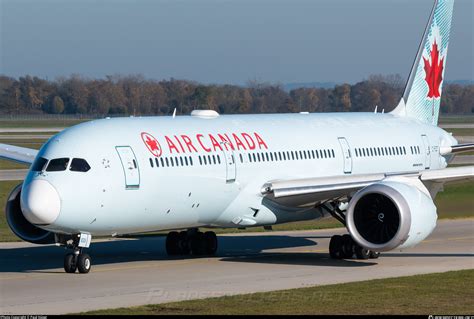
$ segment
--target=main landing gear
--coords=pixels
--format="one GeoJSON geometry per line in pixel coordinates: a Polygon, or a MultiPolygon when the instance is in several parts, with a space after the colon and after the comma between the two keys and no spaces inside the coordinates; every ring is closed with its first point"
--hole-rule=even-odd
{"type": "MultiPolygon", "coordinates": [[[[334,259],[352,259],[355,254],[356,259],[360,259],[364,260],[369,259],[376,259],[380,256],[380,252],[371,251],[360,246],[355,242],[349,234],[343,235],[335,235],[331,237],[329,248],[330,257],[334,259]]],[[[338,220],[347,228],[345,210],[341,209],[341,203],[336,202],[332,202],[321,206],[321,208],[331,214],[331,216],[338,220]]]]}
{"type": "Polygon", "coordinates": [[[218,244],[216,233],[208,231],[204,233],[200,232],[196,229],[191,230],[178,232],[174,231],[168,234],[166,240],[166,248],[167,254],[171,256],[184,255],[192,255],[196,256],[209,255],[213,255],[217,252],[218,244]]]}
{"type": "Polygon", "coordinates": [[[379,257],[380,253],[378,252],[371,251],[360,246],[355,242],[349,234],[343,235],[335,235],[331,237],[329,248],[329,252],[332,259],[352,259],[355,254],[356,259],[360,259],[364,260],[369,259],[375,259],[379,257]]]}
{"type": "Polygon", "coordinates": [[[67,253],[64,257],[64,269],[66,273],[75,273],[77,269],[78,273],[87,273],[90,271],[92,262],[91,263],[91,258],[88,254],[83,252],[83,249],[89,247],[91,239],[91,235],[87,234],[78,234],[72,236],[72,239],[67,242],[61,240],[59,243],[68,248],[73,250],[73,252],[67,253]]]}

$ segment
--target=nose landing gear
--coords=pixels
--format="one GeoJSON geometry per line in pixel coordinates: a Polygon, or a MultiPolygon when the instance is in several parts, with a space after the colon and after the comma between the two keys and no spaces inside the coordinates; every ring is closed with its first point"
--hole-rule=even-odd
{"type": "Polygon", "coordinates": [[[91,234],[80,234],[72,236],[72,243],[64,242],[63,246],[74,251],[71,253],[67,253],[64,257],[64,269],[66,273],[75,273],[77,269],[79,273],[87,273],[90,271],[92,262],[91,263],[91,258],[87,253],[83,253],[83,249],[89,247],[91,239],[91,234]]]}

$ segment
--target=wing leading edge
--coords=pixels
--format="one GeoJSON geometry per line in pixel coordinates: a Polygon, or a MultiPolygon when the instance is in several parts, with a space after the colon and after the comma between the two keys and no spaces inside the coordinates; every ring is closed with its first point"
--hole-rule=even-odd
{"type": "Polygon", "coordinates": [[[287,204],[300,206],[347,196],[369,185],[391,177],[403,177],[416,178],[420,180],[424,183],[447,183],[468,180],[474,180],[474,166],[464,166],[434,170],[429,170],[416,173],[380,174],[367,174],[312,178],[272,181],[265,183],[261,190],[261,194],[265,197],[287,204]]]}
{"type": "Polygon", "coordinates": [[[21,147],[5,144],[0,144],[0,158],[26,164],[32,164],[38,152],[38,150],[27,148],[21,147]]]}

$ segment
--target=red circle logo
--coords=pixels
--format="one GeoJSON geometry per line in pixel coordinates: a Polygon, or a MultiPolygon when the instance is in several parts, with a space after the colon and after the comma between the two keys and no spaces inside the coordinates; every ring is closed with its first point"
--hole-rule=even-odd
{"type": "Polygon", "coordinates": [[[153,155],[157,157],[161,156],[162,152],[162,149],[157,139],[150,134],[142,131],[141,136],[144,143],[148,149],[153,155]]]}

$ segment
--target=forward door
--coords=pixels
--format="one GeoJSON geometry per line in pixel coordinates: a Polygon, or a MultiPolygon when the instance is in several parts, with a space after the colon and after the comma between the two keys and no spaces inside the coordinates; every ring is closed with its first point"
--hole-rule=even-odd
{"type": "Polygon", "coordinates": [[[125,183],[126,189],[135,189],[139,188],[140,184],[140,177],[138,163],[135,156],[134,152],[130,146],[117,146],[116,149],[121,161],[124,173],[125,183]]]}
{"type": "Polygon", "coordinates": [[[351,174],[352,170],[352,160],[351,151],[349,145],[345,137],[339,137],[338,139],[340,144],[343,156],[343,170],[345,174],[351,174]]]}

